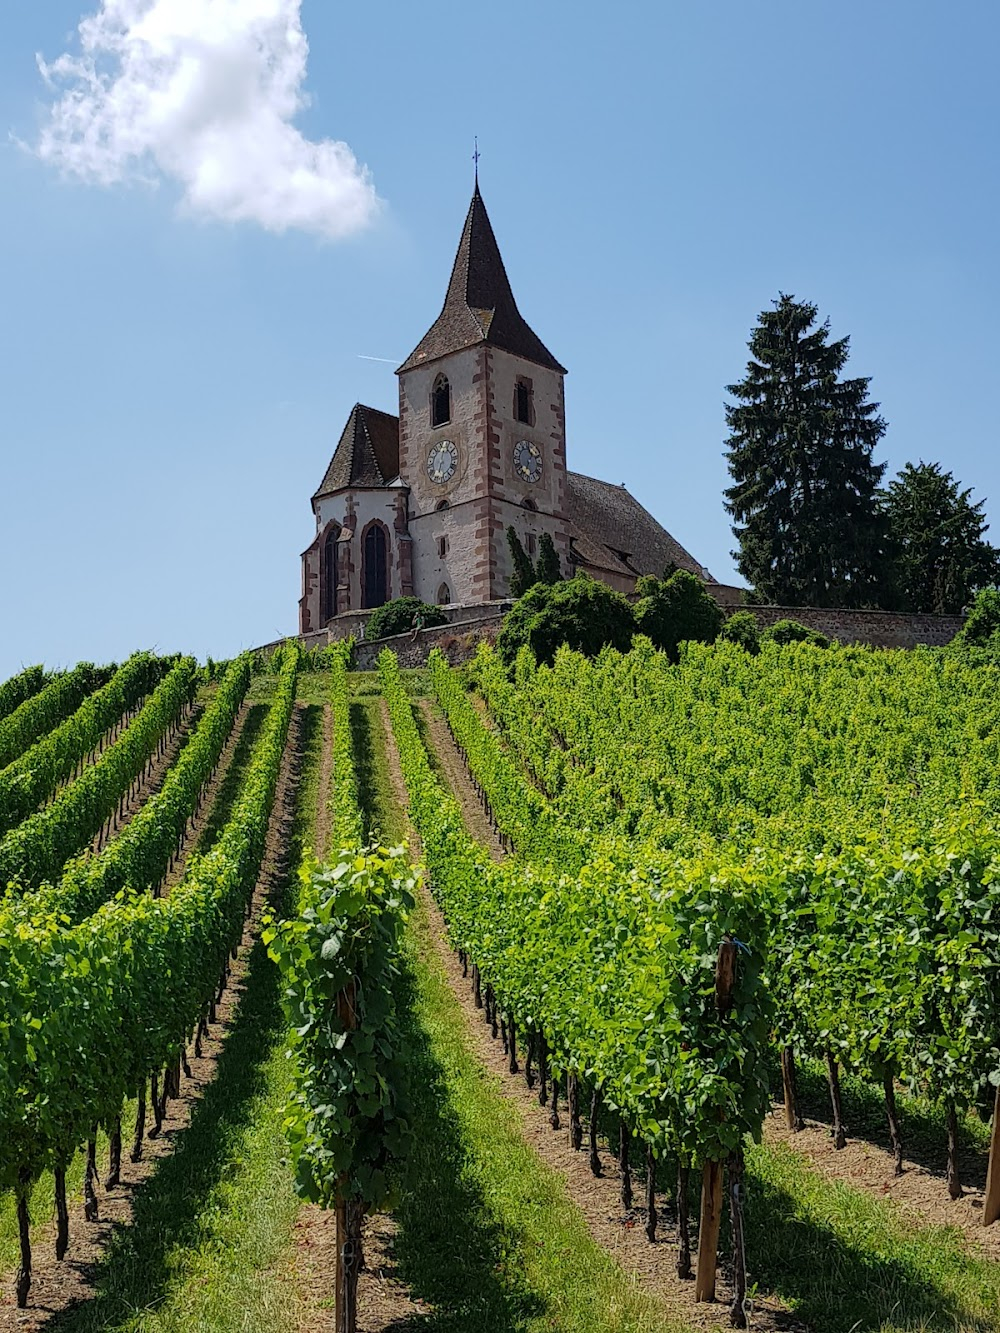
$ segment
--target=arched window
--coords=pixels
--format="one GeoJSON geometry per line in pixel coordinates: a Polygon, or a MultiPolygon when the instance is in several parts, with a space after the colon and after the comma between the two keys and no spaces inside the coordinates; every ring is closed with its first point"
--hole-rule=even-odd
{"type": "Polygon", "coordinates": [[[449,605],[451,601],[450,589],[447,583],[442,583],[439,587],[436,600],[438,605],[449,605]]]}
{"type": "Polygon", "coordinates": [[[449,501],[446,499],[442,499],[436,504],[435,508],[438,512],[449,508],[449,501]]]}
{"type": "Polygon", "coordinates": [[[338,555],[338,532],[336,528],[331,528],[325,540],[322,553],[321,590],[322,618],[324,622],[337,615],[338,555]]]}
{"type": "Polygon", "coordinates": [[[449,423],[451,416],[450,386],[447,377],[440,373],[434,381],[431,397],[431,426],[435,427],[449,423]]]}
{"type": "Polygon", "coordinates": [[[537,507],[534,501],[529,497],[525,497],[523,501],[523,507],[532,511],[536,511],[537,507]]]}
{"type": "Polygon", "coordinates": [[[369,609],[381,606],[388,600],[388,554],[385,530],[379,523],[372,523],[365,533],[363,552],[363,607],[369,609]]]}
{"type": "Polygon", "coordinates": [[[533,386],[531,380],[520,376],[515,383],[515,417],[517,421],[530,425],[534,424],[533,417],[533,386]]]}

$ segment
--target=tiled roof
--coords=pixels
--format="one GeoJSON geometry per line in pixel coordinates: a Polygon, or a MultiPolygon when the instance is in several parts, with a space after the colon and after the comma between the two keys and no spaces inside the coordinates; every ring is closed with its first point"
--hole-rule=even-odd
{"type": "Polygon", "coordinates": [[[625,575],[655,574],[660,577],[670,564],[709,579],[708,573],[656,520],[625,488],[568,471],[566,475],[565,504],[574,548],[581,564],[625,575]]]}
{"type": "Polygon", "coordinates": [[[383,488],[399,476],[399,417],[359,404],[353,408],[322,482],[313,496],[313,500],[346,488],[383,488]]]}
{"type": "Polygon", "coordinates": [[[466,220],[441,314],[415,349],[399,368],[399,373],[459,350],[484,342],[560,373],[566,372],[531,329],[518,311],[490,221],[477,183],[466,220]]]}

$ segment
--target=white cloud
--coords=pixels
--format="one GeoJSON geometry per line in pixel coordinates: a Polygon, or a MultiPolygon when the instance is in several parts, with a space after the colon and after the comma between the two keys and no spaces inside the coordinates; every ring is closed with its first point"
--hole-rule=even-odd
{"type": "Polygon", "coordinates": [[[292,122],[302,106],[308,46],[301,22],[301,0],[101,0],[101,9],[79,23],[80,51],[38,66],[57,96],[37,146],[39,157],[89,182],[110,185],[129,180],[171,178],[182,185],[184,207],[200,216],[231,221],[253,221],[273,232],[295,227],[337,240],[360,230],[372,221],[380,204],[369,174],[342,141],[309,142],[292,122]]]}

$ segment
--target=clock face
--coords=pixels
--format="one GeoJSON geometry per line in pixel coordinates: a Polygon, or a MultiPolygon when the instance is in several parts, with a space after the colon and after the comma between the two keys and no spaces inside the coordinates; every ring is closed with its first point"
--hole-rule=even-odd
{"type": "Polygon", "coordinates": [[[513,453],[514,466],[517,473],[523,480],[532,483],[539,481],[542,470],[542,457],[539,448],[534,444],[528,441],[520,441],[515,445],[513,453]]]}
{"type": "Polygon", "coordinates": [[[428,452],[427,459],[427,471],[430,478],[434,483],[443,484],[450,480],[456,471],[458,460],[458,448],[452,441],[445,440],[432,445],[428,452]]]}

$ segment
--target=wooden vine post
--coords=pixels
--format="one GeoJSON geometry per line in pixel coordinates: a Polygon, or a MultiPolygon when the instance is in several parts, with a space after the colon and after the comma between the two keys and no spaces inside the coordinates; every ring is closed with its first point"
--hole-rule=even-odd
{"type": "MultiPolygon", "coordinates": [[[[357,1317],[357,1287],[362,1258],[361,1247],[361,1225],[364,1209],[358,1200],[348,1197],[346,1190],[346,1180],[341,1176],[338,1186],[335,1214],[336,1232],[335,1333],[356,1333],[357,1317]]],[[[337,997],[338,1016],[346,1031],[354,1031],[357,1027],[357,981],[353,978],[337,997]]]]}
{"type": "MultiPolygon", "coordinates": [[[[716,1300],[716,1278],[718,1247],[723,1205],[723,1161],[709,1161],[704,1164],[703,1171],[697,1267],[696,1272],[695,1302],[711,1302],[716,1300]]],[[[737,959],[737,947],[734,941],[727,937],[720,944],[717,959],[715,985],[717,1010],[722,1021],[731,1006],[737,959]]]]}
{"type": "Polygon", "coordinates": [[[991,1138],[988,1169],[983,1210],[983,1225],[989,1226],[1000,1217],[1000,1085],[996,1091],[991,1133],[991,1138]]]}

